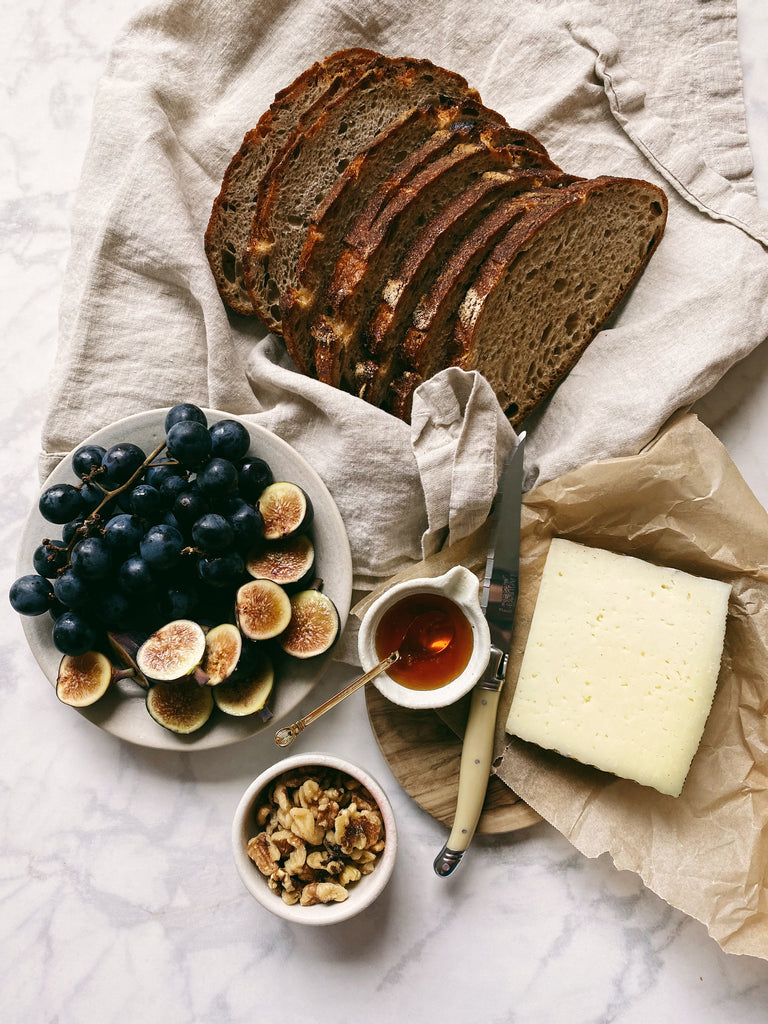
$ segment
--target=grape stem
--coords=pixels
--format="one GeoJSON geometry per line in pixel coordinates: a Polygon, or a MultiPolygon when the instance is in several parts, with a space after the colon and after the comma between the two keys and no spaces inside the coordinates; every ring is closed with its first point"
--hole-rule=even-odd
{"type": "Polygon", "coordinates": [[[98,485],[102,489],[104,496],[100,502],[85,518],[82,524],[75,531],[66,549],[68,560],[67,565],[69,565],[69,557],[76,541],[85,534],[87,535],[88,525],[97,521],[99,512],[111,499],[120,494],[128,488],[145,473],[154,460],[167,446],[164,440],[144,461],[125,482],[109,491],[96,481],[98,485]]]}

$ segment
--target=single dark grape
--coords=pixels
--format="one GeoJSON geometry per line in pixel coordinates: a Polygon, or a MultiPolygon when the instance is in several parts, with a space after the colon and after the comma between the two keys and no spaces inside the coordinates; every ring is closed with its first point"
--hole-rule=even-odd
{"type": "Polygon", "coordinates": [[[224,419],[213,424],[209,429],[212,441],[212,455],[233,461],[237,461],[246,455],[250,446],[250,436],[246,427],[236,420],[224,419]]]}
{"type": "Polygon", "coordinates": [[[200,595],[198,589],[190,585],[177,587],[170,587],[162,592],[158,600],[158,605],[163,617],[170,621],[181,618],[192,618],[200,605],[200,595]]]}
{"type": "Polygon", "coordinates": [[[97,631],[91,621],[77,612],[68,611],[63,613],[54,623],[52,634],[54,645],[63,654],[75,656],[85,653],[95,647],[97,640],[97,631]]]}
{"type": "Polygon", "coordinates": [[[198,563],[198,572],[202,580],[206,583],[216,587],[223,587],[235,584],[242,576],[245,570],[245,566],[242,556],[233,550],[222,555],[211,557],[201,557],[198,563]]]}
{"type": "Polygon", "coordinates": [[[84,523],[85,518],[84,514],[81,514],[76,517],[64,525],[62,531],[62,538],[65,544],[68,544],[73,538],[75,534],[84,523]]]}
{"type": "Polygon", "coordinates": [[[112,562],[109,546],[102,537],[93,536],[85,538],[76,542],[72,549],[70,559],[72,569],[76,575],[87,581],[97,581],[105,579],[110,573],[112,562]]]}
{"type": "Polygon", "coordinates": [[[202,423],[192,420],[182,420],[171,427],[167,435],[167,446],[169,454],[180,463],[185,466],[193,469],[202,466],[210,456],[212,444],[211,438],[207,429],[202,423]]]}
{"type": "Polygon", "coordinates": [[[183,530],[188,529],[202,516],[210,509],[207,501],[198,488],[185,490],[178,495],[172,507],[173,514],[183,530]]]}
{"type": "Polygon", "coordinates": [[[184,476],[176,475],[165,477],[161,482],[160,481],[159,488],[164,504],[167,508],[172,508],[178,496],[191,488],[190,482],[184,476]]]}
{"type": "Polygon", "coordinates": [[[233,528],[226,518],[216,513],[207,513],[195,522],[192,528],[192,539],[196,547],[200,549],[207,554],[217,554],[225,551],[233,545],[235,537],[235,533],[233,528]]]}
{"type": "Polygon", "coordinates": [[[67,565],[68,557],[64,540],[44,540],[36,549],[33,555],[33,566],[36,572],[45,577],[52,578],[67,565]]]}
{"type": "Polygon", "coordinates": [[[262,515],[258,509],[244,502],[227,517],[235,535],[235,545],[241,549],[248,548],[258,539],[262,536],[264,523],[262,515]]]}
{"type": "Polygon", "coordinates": [[[130,597],[121,590],[116,588],[111,588],[99,597],[99,601],[94,604],[94,615],[101,623],[109,629],[124,629],[135,617],[135,609],[130,597]]]}
{"type": "Polygon", "coordinates": [[[138,551],[140,541],[144,534],[144,526],[138,517],[127,513],[121,513],[110,519],[104,526],[103,535],[104,540],[110,549],[118,555],[124,555],[138,551]]]}
{"type": "Polygon", "coordinates": [[[172,476],[177,476],[186,477],[186,472],[182,467],[177,464],[161,464],[155,465],[151,465],[147,470],[145,477],[145,482],[159,489],[163,481],[172,476]]]}
{"type": "Polygon", "coordinates": [[[211,500],[223,498],[235,492],[238,486],[238,472],[232,462],[222,458],[214,457],[201,469],[196,478],[198,486],[203,494],[211,500]]]}
{"type": "Polygon", "coordinates": [[[65,524],[83,512],[83,503],[79,489],[72,484],[54,484],[41,494],[38,507],[42,516],[50,522],[58,524],[65,524]]]}
{"type": "Polygon", "coordinates": [[[99,468],[102,464],[103,457],[107,452],[101,445],[86,445],[77,449],[73,455],[72,460],[72,466],[75,473],[84,480],[92,471],[99,468]]]}
{"type": "Polygon", "coordinates": [[[144,596],[151,595],[156,589],[157,585],[152,572],[150,568],[143,558],[138,555],[134,555],[124,561],[120,567],[118,574],[118,584],[128,595],[144,596]]]}
{"type": "Polygon", "coordinates": [[[38,574],[28,574],[17,579],[11,586],[9,593],[9,600],[12,607],[17,613],[28,616],[35,616],[40,615],[49,610],[53,599],[53,587],[50,580],[38,574]]]}
{"type": "Polygon", "coordinates": [[[102,460],[102,466],[110,482],[118,486],[124,484],[136,472],[146,459],[144,451],[138,446],[129,442],[121,442],[108,449],[102,460]]]}
{"type": "Polygon", "coordinates": [[[73,569],[68,568],[53,581],[53,590],[57,599],[69,609],[81,609],[89,605],[92,589],[88,582],[82,577],[76,574],[73,569]]]}
{"type": "Polygon", "coordinates": [[[267,486],[275,481],[270,467],[264,460],[254,456],[246,458],[241,462],[238,475],[239,491],[242,497],[249,502],[255,502],[267,486]]]}
{"type": "Polygon", "coordinates": [[[187,421],[192,421],[197,422],[205,426],[207,425],[207,419],[203,411],[197,406],[191,403],[181,403],[172,407],[166,415],[164,427],[165,426],[166,435],[174,425],[180,422],[187,421]]]}
{"type": "Polygon", "coordinates": [[[105,500],[105,494],[103,489],[99,484],[94,481],[85,481],[80,488],[81,500],[86,513],[94,511],[105,500]]]}
{"type": "Polygon", "coordinates": [[[130,493],[130,511],[150,522],[156,522],[162,517],[163,507],[163,499],[159,490],[153,486],[146,483],[138,483],[130,493]]]}
{"type": "Polygon", "coordinates": [[[166,524],[156,524],[149,528],[142,539],[139,548],[141,556],[152,570],[165,570],[174,565],[179,559],[185,543],[182,533],[174,527],[166,524]]]}

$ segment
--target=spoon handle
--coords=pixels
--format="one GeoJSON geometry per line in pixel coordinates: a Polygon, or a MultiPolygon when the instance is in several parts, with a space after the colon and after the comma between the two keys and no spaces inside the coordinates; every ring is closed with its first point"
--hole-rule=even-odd
{"type": "Polygon", "coordinates": [[[399,651],[395,651],[367,672],[354,680],[347,686],[318,707],[292,725],[278,730],[275,735],[275,742],[280,746],[287,746],[292,743],[296,736],[323,714],[333,708],[344,699],[391,666],[399,657],[399,651]]]}

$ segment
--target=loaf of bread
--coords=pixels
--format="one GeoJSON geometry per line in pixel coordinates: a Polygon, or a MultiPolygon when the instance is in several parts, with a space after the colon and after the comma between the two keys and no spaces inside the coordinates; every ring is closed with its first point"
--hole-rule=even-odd
{"type": "Polygon", "coordinates": [[[662,240],[668,205],[663,191],[649,182],[605,176],[588,180],[561,170],[534,135],[508,126],[502,115],[486,107],[462,76],[422,60],[350,48],[317,62],[280,93],[229,163],[205,236],[206,251],[222,300],[235,312],[258,317],[269,329],[281,335],[298,369],[407,420],[417,385],[448,365],[479,371],[489,381],[510,421],[517,426],[552,392],[614,312],[662,240]]]}

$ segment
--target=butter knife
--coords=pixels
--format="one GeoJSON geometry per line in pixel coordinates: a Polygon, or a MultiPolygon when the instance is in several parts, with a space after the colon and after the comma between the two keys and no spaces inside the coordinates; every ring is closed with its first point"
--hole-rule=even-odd
{"type": "Polygon", "coordinates": [[[459,864],[474,835],[483,805],[489,780],[496,720],[501,691],[505,678],[519,588],[519,552],[525,432],[520,434],[517,445],[507,457],[499,482],[493,514],[492,535],[487,556],[481,600],[483,611],[489,624],[491,639],[490,657],[483,675],[473,690],[463,742],[456,813],[448,840],[432,864],[439,877],[449,876],[459,864]]]}

